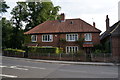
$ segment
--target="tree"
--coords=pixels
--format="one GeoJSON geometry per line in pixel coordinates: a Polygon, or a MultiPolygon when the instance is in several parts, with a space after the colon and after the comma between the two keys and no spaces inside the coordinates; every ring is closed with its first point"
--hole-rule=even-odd
{"type": "Polygon", "coordinates": [[[0,20],[0,24],[2,24],[2,47],[5,48],[10,48],[12,44],[11,42],[12,38],[11,39],[12,33],[13,28],[10,21],[8,20],[5,19],[7,18],[3,18],[0,20]]]}
{"type": "MultiPolygon", "coordinates": [[[[17,2],[18,5],[17,5],[15,11],[14,9],[14,13],[16,10],[17,14],[18,15],[19,15],[21,19],[21,21],[22,21],[27,24],[25,26],[25,31],[26,31],[36,26],[41,23],[42,23],[47,20],[56,20],[57,19],[59,15],[58,14],[59,9],[60,11],[60,7],[58,6],[53,7],[55,6],[51,3],[53,2],[17,2]],[[19,13],[16,9],[19,8],[20,9],[19,13]]],[[[13,11],[12,14],[14,15],[16,14],[13,14],[13,11]]]]}
{"type": "Polygon", "coordinates": [[[12,48],[20,48],[18,49],[22,48],[22,45],[24,40],[23,29],[22,28],[23,24],[22,26],[23,17],[22,10],[24,10],[24,7],[21,6],[23,5],[26,3],[23,2],[21,3],[17,3],[18,6],[15,6],[12,11],[11,14],[13,15],[11,19],[11,20],[13,24],[13,35],[11,36],[12,38],[11,44],[12,42],[12,48]],[[21,4],[22,4],[22,5],[21,5],[21,4]]]}
{"type": "Polygon", "coordinates": [[[14,37],[14,40],[12,41],[13,45],[12,43],[12,48],[21,48],[24,40],[24,35],[23,35],[24,31],[27,31],[28,30],[47,20],[55,20],[57,18],[59,9],[60,7],[58,6],[54,7],[52,3],[53,2],[17,2],[17,6],[14,7],[11,13],[12,15],[11,21],[13,22],[13,27],[14,25],[13,32],[14,32],[12,36],[13,39],[14,37]],[[23,26],[25,26],[25,30],[23,31],[23,26]],[[25,23],[24,25],[22,24],[25,23]]]}
{"type": "Polygon", "coordinates": [[[6,3],[4,0],[2,1],[0,1],[0,13],[4,13],[7,12],[7,9],[10,8],[6,3]]]}
{"type": "MultiPolygon", "coordinates": [[[[2,41],[2,43],[0,43],[0,47],[2,46],[2,47],[8,47],[10,43],[8,42],[10,40],[10,35],[7,35],[10,34],[11,31],[11,25],[10,25],[10,22],[8,20],[6,20],[6,18],[3,18],[2,19],[0,18],[0,24],[2,25],[0,26],[0,31],[2,34],[0,34],[0,39],[2,41]],[[2,26],[2,27],[1,27],[2,26]]],[[[0,14],[1,14],[1,17],[3,13],[7,12],[7,10],[10,7],[6,4],[6,2],[3,0],[0,1],[0,14]]]]}

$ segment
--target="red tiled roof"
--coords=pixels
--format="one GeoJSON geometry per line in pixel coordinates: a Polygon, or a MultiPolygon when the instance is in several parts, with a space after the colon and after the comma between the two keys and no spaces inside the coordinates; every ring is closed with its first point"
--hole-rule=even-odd
{"type": "Polygon", "coordinates": [[[80,19],[67,19],[63,22],[59,21],[61,20],[46,21],[44,23],[40,24],[32,29],[26,32],[25,33],[25,34],[29,34],[42,33],[61,33],[65,32],[63,33],[68,32],[100,32],[98,33],[102,32],[100,30],[96,28],[84,21],[80,19]]]}

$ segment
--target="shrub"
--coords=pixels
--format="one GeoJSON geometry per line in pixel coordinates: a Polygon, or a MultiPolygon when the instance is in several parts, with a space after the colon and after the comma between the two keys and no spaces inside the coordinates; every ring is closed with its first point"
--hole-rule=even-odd
{"type": "Polygon", "coordinates": [[[98,49],[97,48],[94,52],[95,54],[102,53],[102,51],[98,49]]]}
{"type": "Polygon", "coordinates": [[[4,51],[15,52],[26,52],[23,50],[17,49],[7,48],[9,49],[4,49],[4,51]]]}
{"type": "Polygon", "coordinates": [[[81,49],[76,53],[78,56],[82,56],[85,55],[85,51],[81,49]]]}
{"type": "Polygon", "coordinates": [[[57,53],[57,54],[62,52],[61,48],[53,47],[28,47],[28,53],[57,53]]]}
{"type": "Polygon", "coordinates": [[[9,48],[7,49],[3,49],[4,52],[3,53],[4,56],[8,56],[19,57],[24,57],[24,55],[25,51],[23,50],[17,49],[13,49],[9,48]]]}

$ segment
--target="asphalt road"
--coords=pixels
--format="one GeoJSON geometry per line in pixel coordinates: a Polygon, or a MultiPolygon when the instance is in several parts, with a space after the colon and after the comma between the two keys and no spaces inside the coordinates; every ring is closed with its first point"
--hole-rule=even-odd
{"type": "Polygon", "coordinates": [[[46,63],[31,61],[23,59],[17,59],[9,57],[3,57],[2,60],[2,64],[0,64],[0,66],[2,69],[2,74],[0,74],[3,78],[117,78],[118,76],[118,66],[103,66],[87,65],[78,65],[64,64],[60,64],[46,63]]]}

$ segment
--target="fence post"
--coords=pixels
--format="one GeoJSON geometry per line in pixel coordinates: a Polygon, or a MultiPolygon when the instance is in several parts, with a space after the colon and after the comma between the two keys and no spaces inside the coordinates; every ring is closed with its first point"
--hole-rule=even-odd
{"type": "Polygon", "coordinates": [[[50,57],[50,53],[49,52],[48,57],[50,57]]]}
{"type": "Polygon", "coordinates": [[[93,54],[91,52],[91,61],[93,61],[93,54]]]}
{"type": "Polygon", "coordinates": [[[73,57],[74,57],[72,52],[72,60],[73,62],[73,57]]]}
{"type": "Polygon", "coordinates": [[[61,52],[60,54],[60,57],[59,57],[61,61],[61,52]]]}
{"type": "Polygon", "coordinates": [[[104,54],[104,63],[105,61],[105,52],[104,54]]]}

